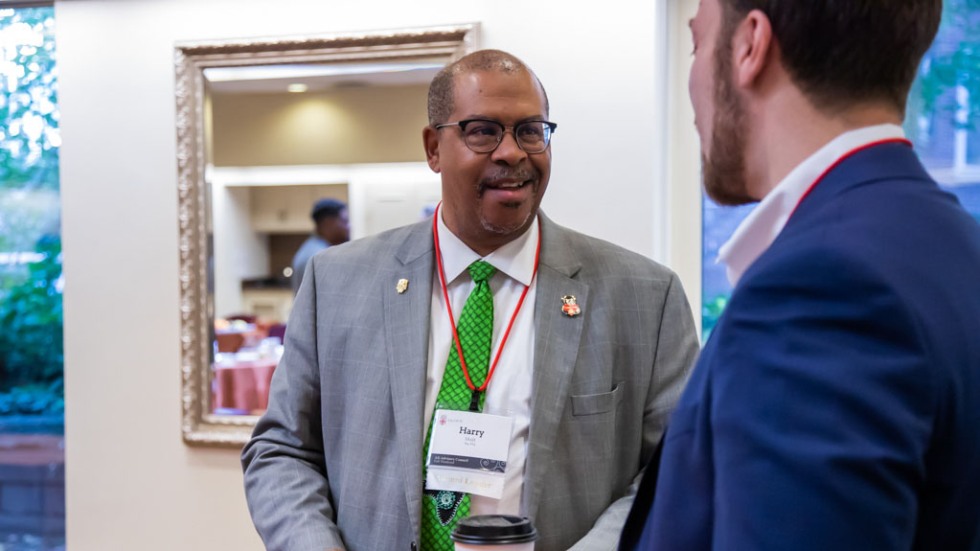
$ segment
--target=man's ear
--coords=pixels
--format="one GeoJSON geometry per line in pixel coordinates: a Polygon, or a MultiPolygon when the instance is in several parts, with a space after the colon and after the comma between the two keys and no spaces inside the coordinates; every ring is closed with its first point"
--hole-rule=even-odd
{"type": "Polygon", "coordinates": [[[732,38],[733,42],[732,52],[733,58],[733,77],[738,86],[743,88],[753,86],[772,60],[773,38],[771,22],[768,17],[760,10],[752,10],[739,25],[732,38]]]}
{"type": "Polygon", "coordinates": [[[441,172],[439,157],[439,138],[438,131],[430,126],[426,126],[423,130],[422,136],[428,165],[433,172],[437,173],[441,172]]]}

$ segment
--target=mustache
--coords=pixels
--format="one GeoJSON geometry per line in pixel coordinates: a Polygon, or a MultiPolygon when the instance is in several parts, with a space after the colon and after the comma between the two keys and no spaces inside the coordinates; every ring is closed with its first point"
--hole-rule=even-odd
{"type": "Polygon", "coordinates": [[[540,177],[539,171],[532,167],[523,167],[513,168],[501,167],[486,175],[480,181],[480,188],[483,189],[490,187],[496,182],[507,180],[514,180],[522,182],[530,180],[536,182],[540,177]]]}

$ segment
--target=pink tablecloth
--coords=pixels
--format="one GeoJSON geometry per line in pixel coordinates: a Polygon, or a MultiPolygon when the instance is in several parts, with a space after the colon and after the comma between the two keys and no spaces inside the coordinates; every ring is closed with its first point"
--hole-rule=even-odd
{"type": "Polygon", "coordinates": [[[213,384],[213,395],[212,410],[229,409],[241,414],[261,414],[268,407],[269,386],[277,363],[273,360],[256,360],[236,363],[232,365],[214,365],[215,377],[213,384]]]}

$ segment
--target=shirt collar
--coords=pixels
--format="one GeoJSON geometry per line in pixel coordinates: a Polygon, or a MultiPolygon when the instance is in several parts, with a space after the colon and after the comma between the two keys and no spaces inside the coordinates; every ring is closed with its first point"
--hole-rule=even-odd
{"type": "Polygon", "coordinates": [[[716,262],[725,263],[729,281],[734,286],[749,267],[772,243],[783,229],[792,213],[812,185],[835,163],[853,150],[878,141],[905,138],[904,132],[900,126],[892,124],[882,124],[849,131],[839,135],[805,160],[790,172],[749,214],[740,224],[731,237],[720,249],[716,262]]]}
{"type": "MultiPolygon", "coordinates": [[[[538,242],[539,226],[536,215],[535,220],[523,234],[494,251],[482,259],[492,265],[499,271],[526,286],[530,285],[534,272],[535,255],[538,242]]],[[[439,209],[437,216],[437,226],[439,234],[440,251],[447,285],[451,283],[465,271],[469,265],[482,258],[458,238],[445,224],[442,217],[442,209],[439,209]]]]}

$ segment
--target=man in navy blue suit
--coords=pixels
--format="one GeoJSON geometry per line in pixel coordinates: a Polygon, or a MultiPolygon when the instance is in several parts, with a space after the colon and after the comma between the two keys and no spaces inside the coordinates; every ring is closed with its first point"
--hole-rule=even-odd
{"type": "Polygon", "coordinates": [[[942,0],[703,0],[691,25],[696,50],[689,85],[703,152],[704,186],[713,199],[729,205],[761,201],[719,254],[736,288],[706,346],[666,431],[659,462],[648,469],[623,536],[621,550],[980,550],[980,227],[924,170],[901,128],[907,95],[918,64],[937,32],[942,0]]]}

